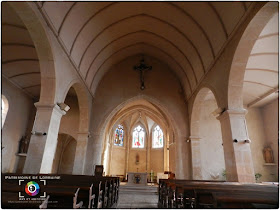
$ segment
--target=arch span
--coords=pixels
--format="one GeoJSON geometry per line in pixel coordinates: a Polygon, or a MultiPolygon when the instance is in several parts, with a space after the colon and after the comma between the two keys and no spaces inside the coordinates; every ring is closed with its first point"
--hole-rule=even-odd
{"type": "Polygon", "coordinates": [[[40,103],[45,104],[54,104],[55,100],[56,86],[56,75],[55,71],[54,60],[51,46],[45,28],[40,21],[39,18],[35,12],[35,8],[33,9],[35,6],[32,2],[9,2],[9,3],[23,22],[28,30],[36,49],[39,60],[41,76],[41,86],[40,99],[40,103]]]}
{"type": "Polygon", "coordinates": [[[245,71],[250,54],[260,34],[269,21],[272,17],[278,10],[278,2],[268,2],[263,6],[253,18],[247,27],[242,36],[236,49],[231,66],[229,77],[228,88],[228,109],[243,109],[243,99],[242,95],[245,71]]]}

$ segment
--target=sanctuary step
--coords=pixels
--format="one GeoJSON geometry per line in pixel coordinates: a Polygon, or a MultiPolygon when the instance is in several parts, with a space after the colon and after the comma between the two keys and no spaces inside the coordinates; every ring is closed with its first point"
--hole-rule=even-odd
{"type": "Polygon", "coordinates": [[[156,208],[158,207],[157,203],[158,203],[158,192],[157,186],[148,186],[138,185],[140,186],[134,185],[123,185],[121,184],[119,188],[119,201],[117,207],[119,209],[141,209],[156,208]]]}

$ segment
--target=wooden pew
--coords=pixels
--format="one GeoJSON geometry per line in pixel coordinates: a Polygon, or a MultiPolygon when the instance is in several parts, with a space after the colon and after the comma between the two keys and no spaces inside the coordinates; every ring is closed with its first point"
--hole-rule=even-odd
{"type": "MultiPolygon", "coordinates": [[[[62,202],[64,206],[68,206],[66,208],[81,207],[79,204],[82,200],[84,208],[110,208],[114,205],[116,206],[117,199],[118,195],[118,191],[119,179],[114,177],[98,177],[79,175],[57,175],[61,177],[61,180],[48,180],[47,186],[40,185],[41,190],[43,190],[50,196],[49,203],[55,201],[55,199],[62,202]],[[105,205],[104,202],[109,194],[105,194],[110,191],[111,193],[111,202],[109,205],[105,205]],[[107,189],[107,191],[104,190],[107,189]]],[[[4,180],[2,175],[2,183],[5,183],[4,189],[8,192],[13,191],[18,193],[19,191],[24,192],[24,190],[13,180],[4,180]]],[[[60,204],[48,204],[48,207],[58,207],[60,204]]],[[[16,174],[5,174],[8,175],[18,175],[16,174]]]]}
{"type": "MultiPolygon", "coordinates": [[[[178,191],[180,186],[189,183],[206,183],[210,182],[217,183],[221,183],[225,181],[215,180],[188,180],[168,179],[160,179],[159,182],[159,200],[158,207],[161,208],[177,208],[182,207],[182,206],[185,201],[182,196],[183,196],[181,190],[180,192],[176,192],[178,191]],[[179,200],[178,202],[176,201],[179,200]]],[[[191,197],[186,197],[186,202],[190,202],[188,206],[189,207],[191,206],[193,202],[193,198],[191,197]]],[[[194,194],[194,192],[188,192],[189,196],[194,194]]]]}
{"type": "Polygon", "coordinates": [[[233,192],[229,194],[227,194],[223,192],[216,192],[212,193],[214,200],[214,208],[254,208],[258,207],[271,209],[269,208],[276,208],[276,210],[279,206],[279,200],[278,194],[273,192],[269,192],[261,193],[257,191],[253,192],[233,192]],[[261,204],[261,206],[259,205],[255,205],[257,204],[261,204]]]}
{"type": "MultiPolygon", "coordinates": [[[[46,192],[50,196],[48,200],[50,201],[44,205],[50,208],[80,208],[84,205],[88,205],[89,193],[92,188],[90,187],[67,186],[57,185],[54,186],[50,185],[44,186],[42,185],[40,189],[42,192],[46,192]]],[[[22,204],[13,204],[9,205],[8,202],[11,201],[18,201],[19,197],[19,192],[24,192],[23,186],[15,185],[4,183],[2,183],[2,206],[4,202],[4,204],[7,208],[9,206],[15,208],[21,207],[22,204]]],[[[25,204],[26,208],[38,208],[43,201],[39,202],[32,202],[25,204]]],[[[30,196],[25,196],[28,197],[30,196]]]]}
{"type": "MultiPolygon", "coordinates": [[[[214,207],[214,201],[212,193],[219,192],[223,194],[241,193],[244,192],[253,196],[254,193],[257,192],[268,199],[275,205],[276,200],[272,198],[274,196],[265,196],[269,193],[274,195],[278,195],[278,186],[257,184],[245,184],[225,182],[214,181],[194,180],[161,180],[159,187],[159,191],[161,191],[161,194],[159,194],[159,207],[164,208],[210,208],[214,207]]],[[[255,202],[257,198],[249,202],[261,203],[259,202],[255,202]]],[[[220,203],[219,197],[216,198],[220,203]]],[[[241,203],[239,207],[242,207],[241,203]]]]}

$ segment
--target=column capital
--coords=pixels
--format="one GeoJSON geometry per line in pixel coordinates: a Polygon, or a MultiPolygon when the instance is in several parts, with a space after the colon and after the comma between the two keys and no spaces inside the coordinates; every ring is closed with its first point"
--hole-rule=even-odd
{"type": "Polygon", "coordinates": [[[58,112],[59,114],[64,115],[67,113],[65,111],[60,109],[60,107],[56,104],[45,104],[41,102],[37,102],[35,103],[34,104],[38,111],[39,110],[54,110],[58,112]]]}
{"type": "Polygon", "coordinates": [[[245,116],[248,112],[247,110],[243,108],[244,109],[229,109],[220,114],[217,118],[219,120],[223,119],[226,116],[245,116]]]}

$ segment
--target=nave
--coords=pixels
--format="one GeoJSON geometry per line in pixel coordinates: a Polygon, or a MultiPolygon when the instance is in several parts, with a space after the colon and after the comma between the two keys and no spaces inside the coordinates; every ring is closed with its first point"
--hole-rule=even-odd
{"type": "MultiPolygon", "coordinates": [[[[275,206],[278,187],[279,171],[279,3],[274,1],[208,1],[202,2],[168,1],[115,2],[95,1],[7,1],[1,3],[2,47],[1,91],[2,97],[1,162],[2,179],[8,176],[2,183],[3,206],[11,209],[16,202],[21,209],[29,202],[38,208],[36,201],[41,202],[49,196],[50,202],[46,201],[48,208],[116,208],[119,200],[123,206],[126,198],[130,196],[128,186],[124,186],[123,199],[118,199],[118,187],[120,182],[150,182],[159,183],[160,179],[174,178],[181,183],[169,181],[158,192],[160,208],[200,207],[214,208],[214,200],[200,201],[197,189],[207,191],[208,195],[218,198],[215,190],[221,191],[227,198],[219,197],[219,202],[224,199],[239,202],[246,197],[249,207],[256,207],[256,203],[275,206]],[[230,183],[247,192],[239,201],[231,197],[232,193],[226,190],[230,183]],[[61,177],[60,181],[47,179],[47,187],[37,175],[61,177]],[[97,179],[95,172],[96,165],[104,169],[97,179]],[[37,185],[44,194],[36,194],[37,185]],[[136,180],[128,179],[134,174],[136,180]],[[188,202],[192,199],[199,203],[188,202]],[[9,175],[18,177],[9,179],[9,175]],[[251,194],[255,190],[260,194],[251,194]],[[29,175],[28,179],[20,178],[29,175]]],[[[135,207],[132,202],[130,208],[135,207]]]]}
{"type": "Polygon", "coordinates": [[[15,208],[40,209],[51,208],[49,209],[82,208],[98,209],[105,208],[130,209],[170,208],[175,209],[201,209],[218,208],[222,209],[229,208],[258,209],[274,209],[279,207],[279,182],[255,183],[241,183],[221,181],[205,180],[162,179],[159,179],[159,185],[156,183],[140,184],[136,182],[132,183],[126,182],[120,182],[118,177],[104,177],[96,174],[95,176],[73,175],[60,175],[52,176],[41,174],[37,176],[20,176],[16,174],[5,174],[2,178],[2,196],[1,207],[5,209],[15,208]],[[21,202],[17,202],[18,196],[21,202]],[[33,181],[30,181],[31,177],[33,181]]]}
{"type": "Polygon", "coordinates": [[[117,209],[140,209],[158,208],[158,185],[152,185],[154,186],[149,185],[145,186],[131,185],[127,185],[127,183],[122,183],[120,184],[119,193],[119,199],[117,207],[117,209]]]}

